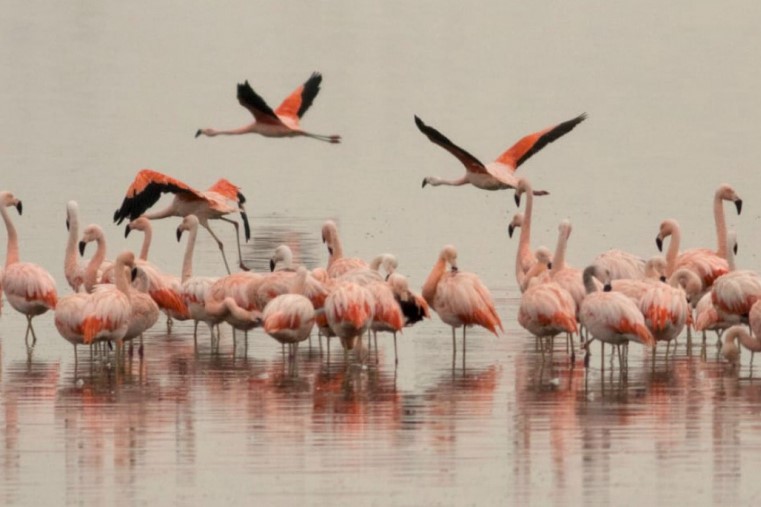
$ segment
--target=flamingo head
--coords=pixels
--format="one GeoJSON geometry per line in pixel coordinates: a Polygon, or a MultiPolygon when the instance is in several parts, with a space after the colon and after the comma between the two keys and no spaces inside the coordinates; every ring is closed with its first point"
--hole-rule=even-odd
{"type": "Polygon", "coordinates": [[[512,237],[514,232],[516,228],[522,227],[524,218],[524,214],[519,212],[514,215],[508,227],[508,231],[509,237],[512,237]]]}
{"type": "Polygon", "coordinates": [[[444,261],[451,266],[452,271],[456,272],[458,270],[457,263],[457,251],[453,245],[445,245],[440,253],[439,259],[444,261]]]}
{"type": "Polygon", "coordinates": [[[21,216],[22,212],[22,205],[21,201],[14,196],[10,191],[4,191],[0,193],[0,205],[8,207],[12,206],[16,207],[17,211],[21,216]]]}
{"type": "Polygon", "coordinates": [[[738,196],[736,192],[731,185],[727,184],[723,184],[719,186],[716,192],[716,198],[730,201],[734,202],[738,215],[742,214],[741,213],[742,207],[742,199],[738,196]]]}

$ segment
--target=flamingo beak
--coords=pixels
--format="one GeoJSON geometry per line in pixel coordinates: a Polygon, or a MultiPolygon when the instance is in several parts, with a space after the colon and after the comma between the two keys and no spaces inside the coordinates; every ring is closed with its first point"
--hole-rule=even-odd
{"type": "Polygon", "coordinates": [[[19,215],[22,215],[22,210],[23,208],[22,203],[19,199],[16,204],[15,206],[19,215]]]}
{"type": "Polygon", "coordinates": [[[508,234],[510,238],[512,238],[514,231],[515,228],[511,223],[508,227],[508,234]]]}
{"type": "Polygon", "coordinates": [[[85,255],[84,254],[87,243],[83,241],[80,241],[79,244],[79,251],[81,256],[85,255]]]}
{"type": "Polygon", "coordinates": [[[196,132],[194,137],[197,138],[202,134],[202,133],[201,129],[198,129],[197,132],[196,132]]]}
{"type": "Polygon", "coordinates": [[[733,252],[736,256],[738,252],[738,245],[736,242],[733,247],[733,252]]]}
{"type": "Polygon", "coordinates": [[[332,247],[328,247],[328,249],[329,255],[333,255],[333,249],[332,247]]]}
{"type": "Polygon", "coordinates": [[[736,199],[738,200],[734,201],[736,208],[738,216],[739,215],[741,214],[742,207],[742,203],[743,205],[742,199],[736,199]]]}
{"type": "Polygon", "coordinates": [[[548,269],[552,269],[552,262],[549,262],[547,265],[547,267],[548,269]]]}
{"type": "Polygon", "coordinates": [[[660,281],[664,283],[667,282],[667,279],[665,275],[661,275],[659,279],[660,281]]]}
{"type": "Polygon", "coordinates": [[[70,222],[68,218],[67,217],[65,224],[66,222],[66,228],[68,232],[70,229],[70,222]]]}
{"type": "Polygon", "coordinates": [[[427,179],[425,179],[422,181],[422,185],[421,188],[425,188],[428,182],[427,179]]]}
{"type": "Polygon", "coordinates": [[[663,242],[659,235],[656,239],[656,245],[660,253],[661,251],[662,253],[663,242]]]}
{"type": "Polygon", "coordinates": [[[271,258],[269,264],[271,273],[272,272],[274,272],[275,267],[275,263],[271,258]]]}
{"type": "Polygon", "coordinates": [[[451,267],[451,271],[455,273],[458,272],[458,267],[456,265],[452,265],[451,267]]]}
{"type": "Polygon", "coordinates": [[[125,237],[126,239],[129,235],[131,231],[130,225],[128,223],[125,228],[124,238],[125,237]]]}
{"type": "Polygon", "coordinates": [[[521,195],[516,192],[514,195],[514,200],[516,204],[517,207],[520,207],[521,195]]]}
{"type": "Polygon", "coordinates": [[[180,241],[182,236],[183,231],[179,226],[176,230],[176,237],[178,242],[180,241]]]}
{"type": "Polygon", "coordinates": [[[609,282],[604,285],[603,290],[605,292],[611,292],[612,290],[612,286],[609,282]]]}
{"type": "Polygon", "coordinates": [[[138,270],[136,267],[133,267],[131,271],[131,281],[133,281],[137,278],[138,270]]]}

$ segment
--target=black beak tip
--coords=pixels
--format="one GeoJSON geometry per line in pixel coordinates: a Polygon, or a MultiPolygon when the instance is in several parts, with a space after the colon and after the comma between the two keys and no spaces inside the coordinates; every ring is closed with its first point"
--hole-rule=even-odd
{"type": "Polygon", "coordinates": [[[68,232],[70,229],[70,222],[68,218],[66,220],[66,228],[68,232]]]}
{"type": "Polygon", "coordinates": [[[328,247],[328,249],[329,255],[333,255],[333,251],[332,247],[328,247]]]}
{"type": "Polygon", "coordinates": [[[87,244],[83,241],[80,241],[79,244],[79,248],[80,256],[83,256],[85,251],[86,245],[87,244]]]}
{"type": "Polygon", "coordinates": [[[178,242],[180,242],[183,230],[179,228],[176,231],[176,238],[178,242]]]}
{"type": "Polygon", "coordinates": [[[22,203],[20,200],[16,205],[16,208],[19,215],[22,215],[23,208],[22,203]]]}
{"type": "Polygon", "coordinates": [[[269,267],[271,272],[274,272],[275,266],[275,262],[272,260],[270,260],[269,267]]]}
{"type": "Polygon", "coordinates": [[[659,278],[660,281],[665,283],[666,281],[667,283],[667,279],[665,275],[661,275],[659,278]]]}
{"type": "Polygon", "coordinates": [[[421,188],[425,188],[426,184],[427,186],[427,181],[425,178],[422,182],[422,184],[421,188]]]}
{"type": "Polygon", "coordinates": [[[612,290],[612,286],[610,283],[606,283],[603,288],[603,291],[606,292],[611,292],[612,290]]]}
{"type": "Polygon", "coordinates": [[[128,223],[125,228],[124,238],[125,237],[126,239],[129,235],[131,231],[130,225],[128,223]]]}
{"type": "Polygon", "coordinates": [[[136,267],[133,267],[131,271],[131,281],[134,281],[137,277],[138,271],[136,267]]]}
{"type": "Polygon", "coordinates": [[[737,214],[740,215],[742,210],[742,206],[743,202],[742,199],[739,199],[735,201],[736,211],[737,209],[737,214]]]}
{"type": "Polygon", "coordinates": [[[738,245],[736,242],[733,247],[733,252],[736,256],[738,252],[738,245]]]}
{"type": "Polygon", "coordinates": [[[547,265],[548,269],[552,269],[552,262],[549,262],[547,265]]]}
{"type": "Polygon", "coordinates": [[[656,245],[658,249],[659,252],[662,252],[663,242],[661,238],[657,236],[656,241],[656,245]]]}
{"type": "Polygon", "coordinates": [[[512,237],[514,232],[514,228],[515,229],[513,225],[510,225],[508,228],[508,234],[511,239],[512,237]]]}
{"type": "Polygon", "coordinates": [[[198,129],[197,132],[196,132],[194,137],[197,138],[202,134],[202,133],[201,129],[198,129]]]}
{"type": "Polygon", "coordinates": [[[514,196],[514,200],[517,207],[520,207],[520,203],[521,199],[520,195],[518,195],[517,192],[514,196]]]}

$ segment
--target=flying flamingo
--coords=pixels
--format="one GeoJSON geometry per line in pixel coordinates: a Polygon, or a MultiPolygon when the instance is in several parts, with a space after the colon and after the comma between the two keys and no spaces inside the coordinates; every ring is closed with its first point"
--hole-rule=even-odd
{"type": "Polygon", "coordinates": [[[633,340],[650,347],[654,346],[656,340],[646,326],[643,314],[632,300],[623,294],[610,291],[609,286],[610,281],[606,274],[600,272],[597,266],[591,265],[584,270],[583,275],[584,284],[587,295],[582,302],[579,312],[579,320],[592,336],[592,340],[587,341],[584,346],[588,350],[585,359],[585,366],[589,361],[589,345],[595,338],[601,342],[601,368],[604,368],[604,344],[608,343],[619,346],[633,340]],[[595,282],[595,278],[604,283],[606,287],[604,291],[599,291],[595,282]]]}
{"type": "MultiPolygon", "coordinates": [[[[437,130],[425,124],[419,117],[415,116],[415,122],[419,130],[432,142],[443,148],[454,156],[465,166],[466,172],[461,178],[454,180],[446,180],[431,176],[424,178],[422,186],[429,184],[433,186],[444,185],[457,186],[471,184],[478,188],[486,190],[497,190],[509,188],[515,188],[518,182],[514,173],[519,166],[548,144],[556,140],[569,132],[586,118],[586,114],[582,114],[577,117],[554,126],[528,135],[522,138],[493,162],[488,164],[484,164],[471,154],[453,143],[437,130]]],[[[547,191],[534,191],[534,195],[546,195],[547,191]]]]}
{"type": "Polygon", "coordinates": [[[182,264],[181,281],[181,298],[187,306],[190,317],[194,322],[194,343],[197,347],[197,329],[199,321],[208,324],[212,338],[213,336],[214,326],[220,323],[223,319],[213,317],[206,311],[205,302],[206,296],[210,288],[217,279],[212,277],[193,276],[192,260],[199,222],[197,217],[191,214],[184,217],[176,232],[178,243],[184,231],[188,231],[188,238],[182,264]]]}
{"type": "Polygon", "coordinates": [[[153,170],[145,169],[139,171],[127,191],[121,207],[114,212],[114,220],[118,225],[125,219],[133,220],[142,215],[149,220],[166,218],[172,216],[183,217],[190,214],[196,215],[200,225],[206,229],[216,241],[222,255],[228,274],[230,271],[222,242],[210,228],[208,220],[221,220],[234,225],[239,256],[239,265],[242,270],[249,270],[243,263],[239,234],[239,226],[237,222],[224,216],[239,211],[244,225],[245,240],[250,240],[250,227],[244,207],[245,199],[239,188],[225,179],[220,179],[206,191],[199,191],[178,180],[153,170]],[[162,193],[170,192],[174,194],[174,198],[170,204],[162,210],[151,213],[144,213],[157,202],[162,193]]]}
{"type": "Polygon", "coordinates": [[[68,232],[68,236],[64,260],[64,271],[66,279],[70,286],[75,292],[79,292],[84,283],[86,264],[81,261],[77,253],[77,246],[79,231],[78,202],[72,200],[67,203],[67,212],[66,225],[68,232]]]}
{"type": "Polygon", "coordinates": [[[503,331],[502,323],[496,311],[492,296],[487,288],[476,275],[472,273],[459,271],[457,264],[457,252],[454,246],[446,245],[441,251],[437,260],[422,287],[422,295],[425,300],[437,313],[441,320],[452,327],[453,361],[453,367],[456,354],[455,328],[463,326],[463,362],[465,359],[466,326],[478,325],[484,327],[497,336],[497,330],[503,331]],[[447,273],[446,266],[451,265],[451,270],[447,273]]]}
{"type": "Polygon", "coordinates": [[[312,104],[319,91],[322,78],[320,73],[314,72],[307,81],[288,96],[274,112],[267,104],[251,87],[247,81],[237,86],[237,98],[240,104],[248,110],[254,116],[255,122],[240,128],[228,130],[217,130],[209,128],[199,129],[196,133],[196,138],[203,134],[210,137],[218,135],[237,135],[251,133],[255,133],[268,137],[289,137],[304,136],[331,143],[339,143],[342,138],[338,135],[320,135],[304,131],[300,128],[299,121],[312,104]]]}
{"type": "Polygon", "coordinates": [[[740,352],[735,340],[739,339],[740,343],[746,348],[751,351],[751,357],[750,366],[752,367],[754,356],[756,352],[761,352],[761,304],[755,303],[751,309],[749,319],[752,336],[744,326],[740,325],[733,326],[726,330],[723,336],[722,354],[733,364],[739,363],[739,354],[740,352]]]}
{"type": "Polygon", "coordinates": [[[11,306],[27,317],[26,342],[31,331],[33,340],[32,347],[36,342],[36,336],[32,324],[33,317],[44,313],[51,309],[55,309],[57,298],[56,286],[53,277],[45,270],[36,264],[20,261],[17,231],[8,214],[7,208],[11,206],[17,207],[18,214],[22,214],[22,203],[10,191],[1,191],[0,196],[0,211],[7,230],[7,247],[6,262],[2,280],[4,292],[11,306]]]}
{"type": "Polygon", "coordinates": [[[352,270],[359,268],[369,268],[368,263],[361,259],[357,258],[347,258],[343,257],[343,249],[336,225],[332,220],[327,220],[322,227],[322,240],[327,246],[329,257],[327,270],[330,277],[336,278],[352,270]]]}

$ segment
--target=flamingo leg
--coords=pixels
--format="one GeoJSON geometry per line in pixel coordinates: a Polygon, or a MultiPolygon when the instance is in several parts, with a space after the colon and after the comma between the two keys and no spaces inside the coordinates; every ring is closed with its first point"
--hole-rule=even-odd
{"type": "Polygon", "coordinates": [[[463,345],[462,362],[462,366],[463,370],[465,369],[466,351],[466,327],[468,326],[463,325],[463,345]]]}
{"type": "Polygon", "coordinates": [[[224,246],[222,242],[216,235],[212,230],[208,224],[209,223],[200,223],[206,229],[215,240],[220,251],[221,252],[226,269],[227,273],[229,274],[231,273],[227,259],[224,250],[224,246]]]}
{"type": "Polygon", "coordinates": [[[398,365],[397,345],[397,339],[396,332],[394,332],[393,335],[394,343],[395,361],[395,365],[398,365]]]}
{"type": "Polygon", "coordinates": [[[239,265],[241,269],[245,271],[249,271],[249,268],[243,263],[242,256],[242,252],[240,240],[239,229],[239,225],[237,221],[224,217],[220,217],[220,220],[227,222],[233,225],[235,229],[235,234],[237,247],[239,255],[239,265]]]}
{"type": "Polygon", "coordinates": [[[454,370],[455,366],[456,356],[456,341],[455,332],[455,328],[453,325],[452,330],[452,348],[453,352],[452,359],[452,369],[454,370]]]}
{"type": "Polygon", "coordinates": [[[604,342],[601,341],[601,371],[604,371],[604,342]]]}

